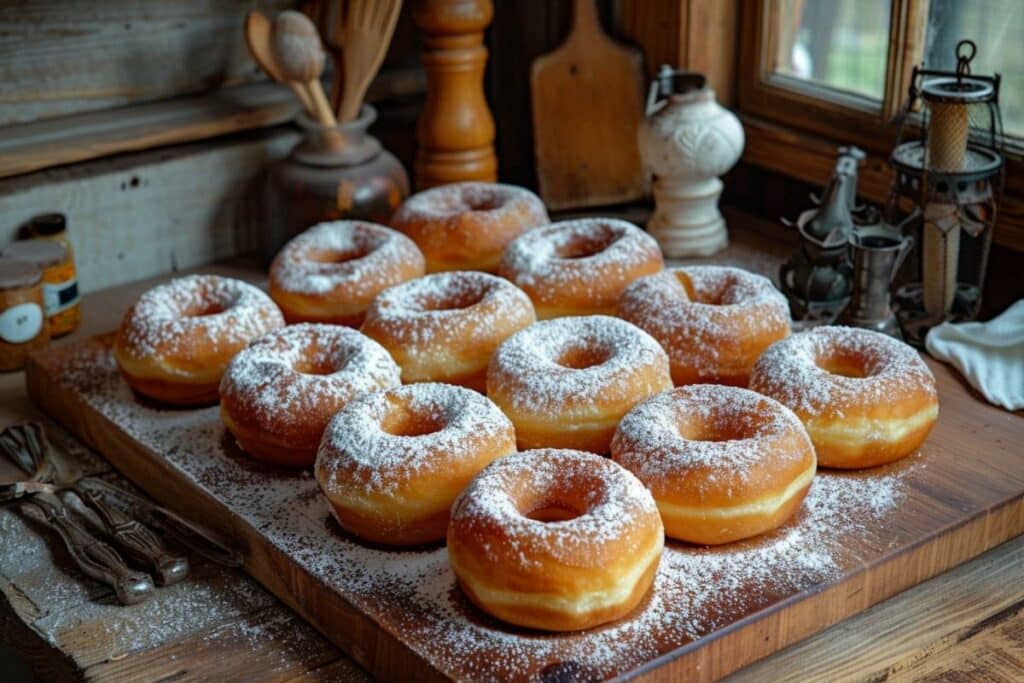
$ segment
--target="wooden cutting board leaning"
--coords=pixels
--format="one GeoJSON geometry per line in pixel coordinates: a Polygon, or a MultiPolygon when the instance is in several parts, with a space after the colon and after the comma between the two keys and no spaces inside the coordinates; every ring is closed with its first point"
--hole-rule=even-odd
{"type": "Polygon", "coordinates": [[[646,193],[647,181],[636,144],[636,133],[643,114],[644,82],[641,51],[616,43],[604,33],[599,22],[594,0],[575,0],[573,24],[567,39],[558,49],[534,60],[531,73],[531,92],[534,141],[540,194],[551,210],[620,203],[637,199],[646,193]]]}

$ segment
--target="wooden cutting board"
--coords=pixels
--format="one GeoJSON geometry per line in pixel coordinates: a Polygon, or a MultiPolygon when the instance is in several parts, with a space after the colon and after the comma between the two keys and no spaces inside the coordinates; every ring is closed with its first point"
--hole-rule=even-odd
{"type": "Polygon", "coordinates": [[[594,0],[575,0],[573,23],[568,38],[558,49],[536,59],[532,64],[531,85],[533,130],[540,195],[551,210],[620,203],[637,199],[646,193],[647,181],[637,147],[637,129],[643,114],[644,88],[641,52],[612,41],[601,29],[594,0]]]}
{"type": "Polygon", "coordinates": [[[391,681],[438,678],[563,681],[636,676],[651,680],[705,681],[720,678],[1024,532],[1024,417],[989,406],[974,397],[948,367],[929,362],[937,377],[940,402],[939,422],[919,454],[897,464],[861,473],[819,473],[798,515],[784,527],[764,537],[711,550],[668,542],[653,590],[638,610],[621,621],[592,631],[555,635],[523,631],[497,623],[475,609],[456,588],[443,546],[398,551],[362,544],[337,528],[311,474],[262,466],[241,455],[221,423],[216,406],[197,410],[165,409],[138,402],[118,374],[107,335],[46,350],[32,357],[26,369],[29,393],[43,409],[105,455],[122,472],[160,502],[206,522],[245,545],[246,570],[375,675],[391,681]]]}

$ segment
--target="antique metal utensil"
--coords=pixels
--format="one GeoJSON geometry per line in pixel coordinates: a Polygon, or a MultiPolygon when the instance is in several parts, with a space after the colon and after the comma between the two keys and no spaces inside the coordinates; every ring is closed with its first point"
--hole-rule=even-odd
{"type": "Polygon", "coordinates": [[[189,574],[188,558],[170,552],[159,538],[143,524],[110,504],[104,496],[94,488],[83,486],[83,475],[75,462],[59,454],[49,445],[42,425],[36,421],[10,427],[0,434],[0,449],[19,465],[33,479],[33,484],[24,491],[38,496],[41,491],[51,494],[65,490],[73,490],[95,514],[97,531],[106,536],[134,561],[147,568],[152,574],[158,585],[169,585],[179,582],[189,574]],[[26,467],[31,462],[34,467],[26,467]]]}
{"type": "Polygon", "coordinates": [[[902,235],[897,228],[881,223],[873,226],[857,226],[849,238],[850,257],[853,264],[853,287],[850,302],[837,319],[837,323],[875,330],[902,340],[897,318],[891,304],[891,285],[900,267],[913,246],[913,237],[902,235]]]}
{"type": "Polygon", "coordinates": [[[114,548],[94,536],[77,522],[68,512],[63,502],[51,493],[36,493],[20,505],[20,510],[25,516],[49,527],[58,533],[75,563],[86,575],[112,586],[119,601],[126,605],[142,602],[152,595],[154,588],[153,579],[147,574],[130,569],[114,548]]]}

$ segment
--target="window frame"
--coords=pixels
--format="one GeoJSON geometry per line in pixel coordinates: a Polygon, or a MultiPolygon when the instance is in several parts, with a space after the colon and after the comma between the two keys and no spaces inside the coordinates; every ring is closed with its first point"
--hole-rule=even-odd
{"type": "Polygon", "coordinates": [[[772,65],[777,49],[779,0],[747,0],[740,22],[740,50],[737,83],[738,104],[741,112],[784,126],[832,138],[838,138],[879,154],[888,154],[897,134],[896,118],[906,100],[913,68],[923,57],[928,0],[891,0],[888,48],[883,96],[880,105],[871,104],[869,98],[832,89],[773,72],[772,65]]]}

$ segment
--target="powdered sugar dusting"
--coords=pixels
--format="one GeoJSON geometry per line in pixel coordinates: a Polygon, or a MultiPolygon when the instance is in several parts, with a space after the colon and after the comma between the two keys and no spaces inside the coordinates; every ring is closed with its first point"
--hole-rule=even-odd
{"type": "Polygon", "coordinates": [[[479,525],[492,528],[496,525],[504,530],[503,542],[512,546],[512,553],[503,552],[500,557],[509,556],[525,570],[539,564],[527,554],[515,551],[516,546],[528,539],[541,547],[540,554],[570,562],[570,558],[593,554],[599,557],[607,544],[624,540],[634,542],[624,551],[631,553],[642,550],[638,539],[632,539],[634,519],[639,515],[658,513],[652,496],[635,476],[606,458],[594,454],[570,450],[540,449],[521,452],[495,461],[482,471],[457,499],[452,509],[453,520],[467,530],[479,525]],[[529,511],[519,510],[511,491],[524,490],[545,502],[567,487],[585,492],[581,514],[573,519],[556,523],[544,523],[525,516],[529,511]]]}
{"type": "Polygon", "coordinates": [[[884,334],[864,329],[822,325],[773,344],[756,363],[751,378],[751,388],[779,400],[805,418],[826,414],[843,414],[858,405],[892,403],[922,390],[937,401],[934,376],[916,351],[908,345],[884,334]],[[833,356],[854,357],[863,363],[864,377],[848,377],[831,373],[817,364],[833,356]]]}
{"type": "Polygon", "coordinates": [[[667,383],[668,361],[666,354],[652,337],[632,324],[607,316],[582,316],[555,319],[537,323],[515,334],[503,343],[492,358],[488,373],[488,387],[501,387],[502,394],[508,396],[516,410],[541,415],[557,415],[565,412],[567,404],[577,404],[595,411],[594,398],[639,393],[647,395],[665,388],[661,386],[638,386],[638,370],[653,367],[661,368],[667,383]],[[567,367],[559,363],[560,359],[575,352],[591,354],[599,363],[583,368],[567,367]]]}
{"type": "Polygon", "coordinates": [[[547,222],[546,210],[538,197],[527,189],[514,185],[468,181],[443,185],[416,193],[410,197],[400,206],[392,220],[394,224],[400,225],[410,221],[440,221],[467,213],[472,212],[474,222],[498,221],[505,215],[515,212],[521,212],[533,217],[523,228],[532,227],[547,222]]]}
{"type": "Polygon", "coordinates": [[[742,360],[737,350],[752,336],[773,335],[777,338],[787,335],[790,324],[789,309],[785,298],[767,278],[736,268],[724,266],[685,266],[640,278],[626,289],[619,304],[619,315],[649,332],[661,343],[673,361],[692,369],[698,376],[712,378],[742,360]],[[680,280],[681,275],[688,279],[694,289],[692,298],[680,280]]]}
{"type": "Polygon", "coordinates": [[[431,274],[386,290],[374,301],[368,312],[364,330],[374,336],[381,334],[398,341],[409,355],[435,353],[438,345],[470,346],[483,342],[496,329],[503,329],[510,320],[520,320],[523,326],[532,322],[533,306],[524,292],[502,278],[485,273],[472,271],[454,271],[431,274]]]}
{"type": "Polygon", "coordinates": [[[324,433],[317,459],[317,479],[322,482],[332,482],[343,472],[349,486],[360,484],[366,493],[385,495],[394,493],[399,485],[424,469],[436,465],[432,460],[439,451],[453,456],[465,450],[469,438],[493,439],[502,433],[512,433],[511,423],[495,404],[481,394],[459,386],[437,383],[419,383],[370,394],[350,403],[333,418],[324,433]],[[382,430],[382,422],[396,410],[396,403],[418,420],[436,426],[435,430],[425,434],[411,435],[392,434],[382,430]]]}
{"type": "Polygon", "coordinates": [[[51,374],[169,467],[194,483],[195,490],[231,510],[246,536],[256,535],[327,589],[337,593],[449,677],[477,679],[536,680],[543,669],[578,671],[582,677],[606,678],[625,672],[799,593],[812,591],[889,554],[907,540],[900,521],[905,513],[899,511],[925,466],[917,457],[860,474],[823,473],[816,477],[801,510],[786,526],[765,536],[720,548],[697,548],[678,543],[668,543],[651,593],[634,613],[618,622],[589,632],[545,635],[520,631],[492,620],[471,606],[455,585],[444,547],[413,551],[389,551],[362,545],[340,532],[330,518],[329,507],[309,473],[275,469],[253,463],[233,449],[214,408],[186,411],[156,409],[136,402],[118,374],[107,348],[97,345],[71,347],[51,374]]]}
{"type": "Polygon", "coordinates": [[[408,278],[410,273],[421,275],[424,271],[424,259],[414,242],[401,233],[380,225],[359,221],[341,220],[318,224],[290,240],[276,257],[270,268],[271,286],[285,292],[303,294],[325,294],[337,290],[344,290],[350,299],[370,298],[378,292],[408,278]]]}
{"type": "Polygon", "coordinates": [[[788,469],[794,462],[798,464],[813,450],[799,417],[777,401],[745,389],[709,384],[683,387],[657,395],[638,405],[623,418],[613,439],[612,452],[615,459],[646,482],[661,481],[673,477],[685,477],[696,468],[712,470],[707,479],[714,481],[717,473],[742,482],[748,481],[755,467],[772,454],[780,467],[788,469]],[[680,424],[691,425],[695,423],[717,432],[730,431],[729,438],[687,438],[680,430],[680,424]],[[782,444],[791,440],[794,434],[803,435],[805,449],[795,450],[782,444]]]}
{"type": "Polygon", "coordinates": [[[584,218],[555,223],[530,230],[511,243],[504,253],[499,273],[527,291],[536,303],[552,305],[563,303],[568,298],[586,299],[595,310],[613,307],[626,286],[638,275],[660,270],[662,266],[661,251],[653,237],[627,221],[607,218],[584,218]]]}
{"type": "MultiPolygon", "coordinates": [[[[268,332],[284,325],[283,316],[271,299],[258,288],[240,280],[213,275],[189,275],[157,286],[144,293],[126,315],[120,330],[120,348],[122,353],[137,360],[195,355],[198,343],[215,353],[241,347],[268,332]]],[[[166,366],[165,372],[175,372],[175,366],[166,366]]]]}
{"type": "Polygon", "coordinates": [[[282,430],[274,428],[283,416],[292,416],[300,420],[319,415],[324,404],[339,407],[350,400],[365,393],[400,384],[400,369],[383,347],[355,330],[339,326],[316,324],[300,324],[286,327],[260,339],[233,357],[219,387],[222,400],[257,422],[263,430],[275,433],[282,430]],[[304,373],[303,368],[317,369],[317,374],[304,373]]]}

